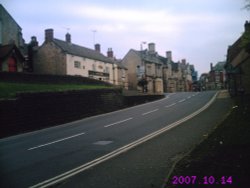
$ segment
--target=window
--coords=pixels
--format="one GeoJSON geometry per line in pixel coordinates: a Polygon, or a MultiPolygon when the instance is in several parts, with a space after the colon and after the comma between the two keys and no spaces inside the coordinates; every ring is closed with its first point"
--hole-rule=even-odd
{"type": "Polygon", "coordinates": [[[109,73],[110,71],[109,67],[105,67],[105,73],[109,73]]]}
{"type": "Polygon", "coordinates": [[[74,67],[77,68],[81,68],[81,63],[78,61],[74,61],[74,67]]]}
{"type": "Polygon", "coordinates": [[[96,65],[94,63],[92,66],[92,70],[95,71],[96,71],[96,65]]]}

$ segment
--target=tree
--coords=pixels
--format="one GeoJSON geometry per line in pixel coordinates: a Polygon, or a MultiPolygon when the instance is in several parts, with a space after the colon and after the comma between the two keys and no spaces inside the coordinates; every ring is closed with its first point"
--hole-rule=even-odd
{"type": "MultiPolygon", "coordinates": [[[[249,29],[245,29],[245,31],[242,36],[241,39],[241,47],[245,48],[247,51],[248,52],[250,53],[250,31],[249,27],[250,24],[247,20],[244,27],[249,29]]],[[[245,4],[244,9],[248,10],[249,12],[250,10],[250,0],[245,0],[245,4]]]]}
{"type": "Polygon", "coordinates": [[[249,10],[250,10],[250,0],[245,0],[245,4],[244,9],[249,10]]]}
{"type": "Polygon", "coordinates": [[[140,79],[138,82],[138,86],[142,87],[142,91],[145,92],[147,92],[147,85],[148,83],[146,79],[144,78],[140,79]]]}

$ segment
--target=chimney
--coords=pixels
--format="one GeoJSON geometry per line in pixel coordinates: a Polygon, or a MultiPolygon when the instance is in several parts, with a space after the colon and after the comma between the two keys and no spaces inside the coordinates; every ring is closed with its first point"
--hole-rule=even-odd
{"type": "Polygon", "coordinates": [[[71,36],[68,32],[65,36],[66,41],[67,43],[71,43],[71,36]]]}
{"type": "Polygon", "coordinates": [[[245,28],[245,32],[250,32],[250,22],[246,21],[244,25],[245,28]]]}
{"type": "Polygon", "coordinates": [[[172,59],[172,51],[167,51],[166,54],[167,60],[168,58],[168,63],[171,63],[172,59]]]}
{"type": "Polygon", "coordinates": [[[210,71],[213,71],[213,63],[210,63],[210,71]]]}
{"type": "Polygon", "coordinates": [[[53,29],[46,29],[45,32],[45,42],[49,42],[53,41],[54,37],[54,34],[53,29]]]}
{"type": "Polygon", "coordinates": [[[38,46],[38,42],[36,36],[32,36],[31,39],[31,43],[32,47],[34,47],[38,46]]]}
{"type": "Polygon", "coordinates": [[[113,58],[114,56],[113,57],[113,52],[112,48],[108,48],[107,54],[108,58],[113,58]]]}
{"type": "Polygon", "coordinates": [[[150,54],[154,54],[155,52],[155,43],[149,43],[148,45],[148,49],[150,54]]]}
{"type": "Polygon", "coordinates": [[[95,44],[95,50],[100,53],[101,52],[101,48],[100,44],[95,44]]]}

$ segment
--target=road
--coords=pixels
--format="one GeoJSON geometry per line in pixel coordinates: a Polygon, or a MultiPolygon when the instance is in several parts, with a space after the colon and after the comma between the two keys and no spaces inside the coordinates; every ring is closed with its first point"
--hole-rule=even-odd
{"type": "Polygon", "coordinates": [[[167,94],[165,98],[158,101],[106,114],[88,118],[59,126],[0,140],[0,172],[1,182],[0,187],[38,187],[42,185],[50,185],[43,181],[49,180],[48,182],[52,184],[61,178],[66,178],[78,173],[109,159],[151,138],[159,130],[167,131],[167,126],[177,126],[179,121],[189,116],[203,107],[212,99],[215,94],[214,90],[207,92],[195,92],[167,94]]]}

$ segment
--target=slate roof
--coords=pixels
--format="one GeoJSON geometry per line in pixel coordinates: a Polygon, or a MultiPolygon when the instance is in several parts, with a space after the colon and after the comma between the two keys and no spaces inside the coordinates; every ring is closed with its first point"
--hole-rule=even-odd
{"type": "Polygon", "coordinates": [[[178,71],[179,69],[179,63],[174,63],[173,61],[172,66],[172,70],[174,71],[178,71]]]}
{"type": "Polygon", "coordinates": [[[147,53],[149,52],[146,50],[142,51],[132,50],[134,52],[143,60],[149,62],[155,63],[158,64],[162,64],[162,62],[159,57],[158,55],[154,54],[147,53]]]}
{"type": "Polygon", "coordinates": [[[53,39],[54,43],[59,47],[65,52],[69,54],[78,56],[83,57],[100,61],[113,64],[114,62],[113,60],[96,51],[96,50],[91,49],[81,46],[71,43],[69,43],[65,41],[57,39],[53,39]]]}
{"type": "MultiPolygon", "coordinates": [[[[139,56],[145,61],[146,61],[158,64],[162,64],[167,65],[168,58],[155,54],[149,54],[147,50],[142,51],[138,51],[133,49],[131,50],[136,53],[139,56]]],[[[174,71],[179,71],[179,64],[181,63],[177,62],[171,61],[172,69],[174,71]]]]}

